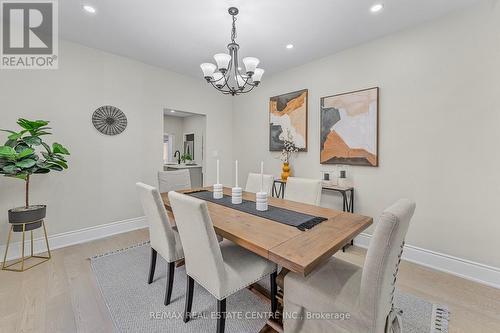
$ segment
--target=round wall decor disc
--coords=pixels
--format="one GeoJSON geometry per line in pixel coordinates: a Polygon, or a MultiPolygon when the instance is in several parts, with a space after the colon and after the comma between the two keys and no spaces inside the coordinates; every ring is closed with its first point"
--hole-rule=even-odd
{"type": "Polygon", "coordinates": [[[112,106],[102,106],[95,110],[92,116],[92,122],[95,128],[100,132],[106,135],[116,135],[122,133],[126,129],[127,125],[127,118],[121,110],[116,107],[112,106]]]}

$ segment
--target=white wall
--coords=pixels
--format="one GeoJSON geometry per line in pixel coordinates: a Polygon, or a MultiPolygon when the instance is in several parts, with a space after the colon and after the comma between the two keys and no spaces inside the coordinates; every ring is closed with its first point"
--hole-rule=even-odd
{"type": "MultiPolygon", "coordinates": [[[[140,181],[156,185],[156,172],[162,168],[163,108],[167,105],[172,108],[207,114],[207,153],[217,149],[223,166],[230,170],[232,155],[232,132],[225,130],[232,125],[231,99],[221,95],[203,81],[191,78],[150,66],[128,59],[67,42],[60,42],[60,69],[51,71],[40,70],[36,71],[0,70],[0,128],[16,128],[15,120],[19,117],[50,120],[54,135],[50,140],[55,140],[68,146],[72,154],[69,160],[70,168],[67,172],[33,176],[31,202],[48,204],[47,222],[50,235],[54,234],[136,217],[143,215],[135,190],[135,182],[140,181]],[[91,122],[91,115],[97,107],[109,104],[122,108],[128,118],[128,127],[122,134],[113,137],[103,135],[96,131],[91,122]]],[[[7,221],[7,209],[23,204],[23,182],[0,176],[0,244],[6,243],[7,221]]],[[[207,164],[206,182],[211,184],[215,177],[215,162],[207,164]]],[[[231,178],[223,172],[222,179],[227,183],[231,178]]]]}
{"type": "Polygon", "coordinates": [[[202,159],[202,144],[204,145],[205,138],[206,122],[206,117],[198,115],[193,115],[195,116],[191,116],[183,118],[183,134],[194,134],[195,141],[194,146],[194,158],[196,163],[200,164],[204,167],[205,166],[204,159],[202,159]]]}
{"type": "MultiPolygon", "coordinates": [[[[497,209],[500,199],[499,152],[500,134],[500,6],[497,1],[484,1],[481,5],[414,29],[398,33],[264,79],[261,86],[250,94],[235,98],[233,109],[234,157],[240,160],[242,182],[247,172],[257,170],[260,159],[266,160],[266,171],[279,175],[281,162],[268,149],[268,98],[272,96],[305,88],[309,89],[309,151],[291,162],[295,176],[320,178],[320,171],[334,168],[319,165],[319,99],[323,96],[377,86],[381,88],[380,103],[380,168],[350,167],[349,171],[356,185],[356,212],[376,217],[386,207],[401,197],[409,197],[417,201],[417,210],[406,241],[412,245],[494,266],[500,267],[500,220],[497,209]]],[[[324,194],[322,205],[341,208],[341,200],[330,194],[324,194]]]]}
{"type": "Polygon", "coordinates": [[[173,151],[180,150],[178,151],[182,152],[183,142],[183,130],[184,122],[182,117],[178,117],[165,115],[164,118],[164,133],[166,133],[174,136],[174,140],[173,151]]]}

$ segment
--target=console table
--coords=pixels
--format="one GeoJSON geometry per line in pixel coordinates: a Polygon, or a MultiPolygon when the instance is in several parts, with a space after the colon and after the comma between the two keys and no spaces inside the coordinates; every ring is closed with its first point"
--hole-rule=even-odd
{"type": "Polygon", "coordinates": [[[339,193],[342,195],[343,199],[343,211],[354,213],[354,188],[352,187],[344,187],[336,185],[328,185],[330,186],[323,185],[322,188],[324,190],[334,191],[339,193]]]}
{"type": "Polygon", "coordinates": [[[283,180],[278,178],[274,180],[272,188],[272,196],[274,197],[283,199],[284,197],[284,193],[286,186],[286,181],[283,180]]]}

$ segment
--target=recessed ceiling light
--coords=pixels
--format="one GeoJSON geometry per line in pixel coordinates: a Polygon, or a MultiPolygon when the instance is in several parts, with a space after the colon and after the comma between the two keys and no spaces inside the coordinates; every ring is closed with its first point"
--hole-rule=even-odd
{"type": "Polygon", "coordinates": [[[238,71],[241,71],[243,69],[240,67],[238,67],[238,71]]]}
{"type": "Polygon", "coordinates": [[[169,112],[174,113],[175,113],[175,110],[172,110],[169,112]]]}
{"type": "Polygon", "coordinates": [[[370,9],[371,12],[373,13],[377,13],[381,11],[384,7],[384,5],[380,3],[376,4],[374,4],[370,9]]]}
{"type": "Polygon", "coordinates": [[[89,5],[84,5],[83,8],[86,12],[93,14],[96,13],[96,9],[93,7],[89,5]]]}
{"type": "Polygon", "coordinates": [[[286,47],[287,49],[291,49],[295,47],[294,46],[293,44],[287,44],[286,47]]]}

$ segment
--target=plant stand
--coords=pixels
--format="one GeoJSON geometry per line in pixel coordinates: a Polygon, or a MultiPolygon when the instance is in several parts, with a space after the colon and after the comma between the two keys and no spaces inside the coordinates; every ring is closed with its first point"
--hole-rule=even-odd
{"type": "Polygon", "coordinates": [[[51,257],[47,234],[45,225],[44,220],[39,220],[35,221],[22,223],[11,223],[11,227],[9,231],[2,267],[2,271],[3,270],[18,272],[22,272],[34,267],[49,260],[51,257]],[[20,259],[8,265],[6,263],[12,232],[20,232],[22,231],[21,255],[20,259]],[[47,256],[38,255],[34,255],[34,251],[33,230],[38,228],[43,227],[45,239],[47,250],[47,256]],[[25,258],[25,249],[26,231],[30,231],[30,255],[25,258]],[[38,262],[27,267],[25,267],[25,261],[32,258],[43,259],[38,262]],[[20,268],[10,268],[13,266],[17,265],[20,264],[20,268]],[[21,229],[21,230],[17,231],[17,229],[21,229]]]}

